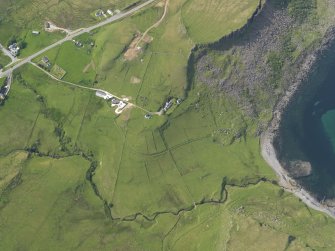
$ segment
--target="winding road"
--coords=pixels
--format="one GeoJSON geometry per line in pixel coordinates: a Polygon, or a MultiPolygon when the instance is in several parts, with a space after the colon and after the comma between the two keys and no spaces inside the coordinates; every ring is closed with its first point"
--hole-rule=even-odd
{"type": "MultiPolygon", "coordinates": [[[[6,77],[7,76],[11,74],[11,72],[28,63],[33,59],[39,56],[47,51],[64,43],[64,42],[72,40],[73,38],[82,34],[87,33],[93,30],[101,27],[124,18],[138,11],[152,3],[156,1],[157,0],[147,0],[147,1],[135,7],[130,10],[125,12],[121,12],[99,23],[86,28],[82,28],[75,31],[71,32],[64,38],[27,57],[21,60],[6,70],[4,71],[0,71],[0,78],[6,77]]],[[[0,49],[2,49],[1,45],[0,49]]]]}

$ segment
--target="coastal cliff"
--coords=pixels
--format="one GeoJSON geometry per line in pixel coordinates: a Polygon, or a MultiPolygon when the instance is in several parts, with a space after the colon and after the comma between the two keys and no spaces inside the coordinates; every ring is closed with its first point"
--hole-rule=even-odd
{"type": "Polygon", "coordinates": [[[245,117],[253,121],[257,126],[247,132],[261,137],[261,145],[263,157],[276,172],[280,178],[280,185],[294,193],[312,207],[325,212],[331,215],[335,215],[334,210],[321,204],[293,179],[310,175],[313,168],[309,162],[302,159],[289,162],[283,162],[277,158],[280,153],[282,146],[279,135],[282,117],[291,101],[299,97],[301,86],[308,77],[319,57],[323,55],[335,39],[335,19],[331,14],[335,7],[335,1],[330,0],[321,2],[312,0],[304,1],[295,0],[285,1],[268,0],[259,10],[245,27],[231,35],[213,44],[197,48],[193,53],[194,69],[195,75],[193,79],[193,85],[202,85],[218,91],[228,99],[234,101],[243,112],[245,117]]]}

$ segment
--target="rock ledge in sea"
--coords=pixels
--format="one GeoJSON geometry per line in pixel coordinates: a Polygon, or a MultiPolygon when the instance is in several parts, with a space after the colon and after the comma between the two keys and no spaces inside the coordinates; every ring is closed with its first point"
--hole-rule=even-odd
{"type": "Polygon", "coordinates": [[[287,163],[285,166],[285,169],[288,170],[289,173],[292,178],[296,178],[305,177],[311,175],[312,171],[312,166],[310,162],[300,160],[296,160],[294,161],[290,161],[288,165],[287,163]]]}

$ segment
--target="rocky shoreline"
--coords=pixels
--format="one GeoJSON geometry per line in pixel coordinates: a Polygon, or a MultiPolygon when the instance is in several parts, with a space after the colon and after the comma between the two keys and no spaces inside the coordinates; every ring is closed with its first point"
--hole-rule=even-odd
{"type": "Polygon", "coordinates": [[[309,73],[313,68],[318,59],[330,46],[335,40],[335,27],[331,27],[326,34],[321,45],[312,52],[306,55],[300,71],[295,80],[276,105],[273,112],[273,118],[266,131],[262,133],[260,140],[261,146],[261,153],[266,162],[269,164],[276,173],[279,178],[279,185],[287,191],[292,193],[303,201],[305,204],[314,209],[325,213],[335,219],[335,208],[320,202],[309,192],[296,182],[292,176],[282,165],[277,157],[278,154],[275,148],[274,143],[277,137],[279,137],[279,131],[282,119],[283,116],[290,102],[299,92],[304,82],[308,77],[309,73]]]}
{"type": "MultiPolygon", "coordinates": [[[[335,209],[320,202],[299,184],[295,179],[297,177],[308,176],[312,170],[310,163],[302,161],[291,163],[297,168],[293,171],[292,168],[285,169],[278,159],[279,153],[275,147],[283,116],[290,103],[299,92],[304,82],[309,76],[317,61],[335,41],[335,18],[331,17],[324,18],[319,24],[298,21],[284,8],[276,6],[276,1],[260,1],[259,7],[246,26],[215,43],[198,48],[191,56],[190,60],[192,67],[189,72],[195,73],[196,82],[209,86],[224,94],[226,98],[236,101],[236,104],[245,115],[258,123],[255,135],[260,137],[262,156],[273,169],[279,177],[279,184],[286,190],[293,193],[312,208],[323,212],[335,218],[335,209]],[[292,59],[292,52],[305,40],[293,41],[293,34],[304,32],[307,26],[307,32],[318,31],[320,35],[320,40],[316,40],[301,50],[298,56],[292,59]],[[273,117],[270,123],[265,119],[259,118],[265,114],[273,117]],[[227,67],[225,61],[221,59],[227,59],[231,67],[227,67]],[[272,66],[269,58],[272,53],[272,66]]],[[[328,0],[330,9],[335,9],[335,0],[328,0]]]]}

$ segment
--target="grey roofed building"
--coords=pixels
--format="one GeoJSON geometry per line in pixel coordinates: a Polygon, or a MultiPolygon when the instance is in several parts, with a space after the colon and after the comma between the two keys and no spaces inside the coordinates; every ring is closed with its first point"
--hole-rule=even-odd
{"type": "Polygon", "coordinates": [[[111,102],[112,100],[112,104],[119,104],[120,102],[121,101],[115,98],[112,98],[111,102]]]}
{"type": "Polygon", "coordinates": [[[44,56],[42,59],[44,63],[49,63],[49,61],[48,57],[44,56]]]}
{"type": "Polygon", "coordinates": [[[96,92],[96,96],[97,96],[106,100],[108,100],[112,98],[112,95],[106,92],[101,90],[97,90],[96,92]]]}
{"type": "Polygon", "coordinates": [[[182,98],[178,98],[176,102],[177,102],[178,105],[182,103],[183,101],[183,99],[182,98]]]}
{"type": "Polygon", "coordinates": [[[152,116],[149,112],[147,115],[146,113],[144,117],[147,119],[151,119],[152,117],[152,116]]]}
{"type": "Polygon", "coordinates": [[[8,48],[11,54],[15,57],[17,56],[20,50],[20,47],[16,44],[18,43],[15,43],[11,44],[8,48]]]}
{"type": "Polygon", "coordinates": [[[77,47],[82,47],[83,45],[80,41],[76,41],[75,44],[77,47]]]}
{"type": "Polygon", "coordinates": [[[173,104],[173,100],[170,100],[166,102],[163,109],[165,112],[170,108],[171,108],[171,107],[173,104]]]}
{"type": "Polygon", "coordinates": [[[95,14],[96,17],[99,17],[103,15],[105,13],[101,10],[98,10],[95,14]]]}

